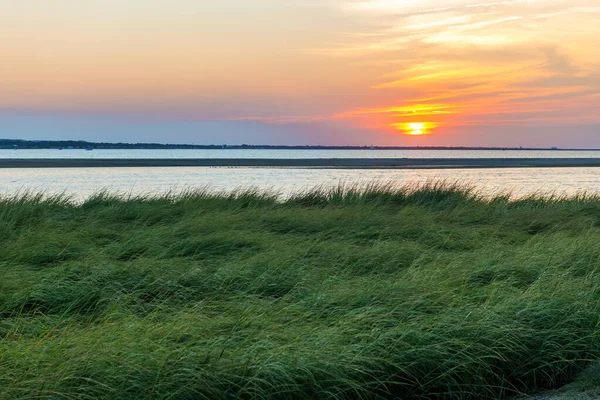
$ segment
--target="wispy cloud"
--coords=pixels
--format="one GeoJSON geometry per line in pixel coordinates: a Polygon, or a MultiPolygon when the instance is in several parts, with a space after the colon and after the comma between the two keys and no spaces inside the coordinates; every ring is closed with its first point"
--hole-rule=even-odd
{"type": "Polygon", "coordinates": [[[577,47],[578,39],[600,46],[600,38],[591,39],[589,30],[595,30],[594,24],[597,8],[591,3],[556,0],[473,1],[461,0],[419,0],[411,1],[389,0],[356,0],[343,2],[342,10],[358,18],[369,19],[379,14],[378,23],[366,27],[364,33],[371,34],[337,44],[337,48],[327,50],[333,56],[353,57],[388,69],[373,86],[372,90],[401,93],[411,91],[418,95],[394,104],[382,104],[345,113],[347,118],[369,118],[377,114],[380,121],[391,126],[399,122],[428,118],[433,122],[457,125],[539,123],[555,124],[561,121],[567,122],[600,123],[600,107],[598,103],[600,58],[589,54],[582,45],[577,47]],[[582,118],[582,109],[589,113],[582,118]]]}

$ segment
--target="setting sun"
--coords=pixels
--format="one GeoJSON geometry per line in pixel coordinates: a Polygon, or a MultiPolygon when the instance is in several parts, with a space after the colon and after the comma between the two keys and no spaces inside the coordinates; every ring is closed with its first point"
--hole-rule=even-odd
{"type": "Polygon", "coordinates": [[[432,133],[432,129],[438,126],[440,124],[428,122],[414,122],[410,123],[395,123],[391,126],[407,135],[413,136],[417,136],[426,135],[432,133]]]}
{"type": "Polygon", "coordinates": [[[423,123],[411,123],[407,125],[409,129],[408,134],[413,135],[423,135],[425,128],[425,124],[423,123]]]}

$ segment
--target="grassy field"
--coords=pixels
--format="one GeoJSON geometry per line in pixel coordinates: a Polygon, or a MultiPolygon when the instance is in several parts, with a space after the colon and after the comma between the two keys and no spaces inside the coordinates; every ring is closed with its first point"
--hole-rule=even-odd
{"type": "Polygon", "coordinates": [[[214,196],[203,191],[153,197],[128,199],[103,193],[78,204],[62,196],[24,195],[0,198],[0,399],[67,399],[366,398],[496,398],[555,387],[572,380],[578,372],[600,357],[600,198],[588,196],[569,198],[532,197],[511,202],[508,197],[482,198],[469,189],[431,183],[423,187],[372,186],[362,189],[315,190],[280,201],[273,195],[248,192],[214,196]]]}

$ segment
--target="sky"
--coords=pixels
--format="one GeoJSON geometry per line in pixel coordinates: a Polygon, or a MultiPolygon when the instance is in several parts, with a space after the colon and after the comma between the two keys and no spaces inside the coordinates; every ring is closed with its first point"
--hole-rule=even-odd
{"type": "Polygon", "coordinates": [[[212,144],[479,146],[600,148],[600,0],[216,0],[52,0],[0,0],[0,137],[6,138],[212,144]]]}

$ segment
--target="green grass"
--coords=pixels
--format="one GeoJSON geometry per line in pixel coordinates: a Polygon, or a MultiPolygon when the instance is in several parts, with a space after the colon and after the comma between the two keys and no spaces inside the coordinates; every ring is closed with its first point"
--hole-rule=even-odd
{"type": "Polygon", "coordinates": [[[377,186],[318,189],[282,200],[271,194],[248,192],[212,194],[204,191],[131,198],[101,193],[79,204],[66,197],[29,194],[0,198],[0,399],[65,399],[366,398],[494,398],[552,388],[571,381],[576,374],[600,356],[598,328],[600,312],[600,198],[589,195],[569,198],[534,196],[514,201],[505,196],[484,199],[471,189],[439,183],[416,187],[377,186]]]}

